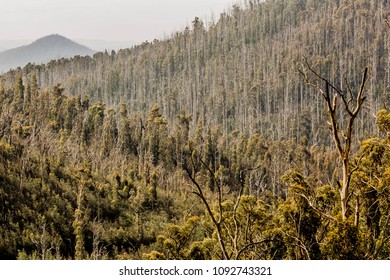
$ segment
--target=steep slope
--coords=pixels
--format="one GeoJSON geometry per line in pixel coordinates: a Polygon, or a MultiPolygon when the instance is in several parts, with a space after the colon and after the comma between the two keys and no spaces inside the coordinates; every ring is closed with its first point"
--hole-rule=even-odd
{"type": "Polygon", "coordinates": [[[72,57],[76,55],[90,55],[94,53],[94,51],[86,47],[76,43],[60,35],[50,35],[45,37],[41,38],[29,45],[24,46],[4,51],[0,53],[0,71],[5,71],[12,68],[21,67],[25,66],[29,62],[38,64],[50,62],[50,60],[57,59],[64,57],[72,57]]]}
{"type": "MultiPolygon", "coordinates": [[[[27,67],[20,75],[36,72],[41,88],[61,83],[65,89],[64,93],[73,96],[87,93],[92,101],[99,101],[115,106],[122,101],[126,103],[130,112],[143,114],[143,118],[155,102],[171,124],[182,111],[192,116],[190,126],[194,130],[198,123],[214,127],[219,126],[225,135],[237,131],[251,134],[258,133],[273,140],[306,138],[312,143],[331,143],[324,125],[325,113],[321,99],[316,91],[307,87],[304,80],[297,70],[307,58],[314,68],[341,88],[346,89],[345,78],[354,86],[359,84],[362,69],[368,65],[370,69],[368,96],[369,105],[358,122],[357,134],[359,138],[375,131],[375,114],[383,104],[389,104],[388,86],[390,81],[389,31],[385,21],[390,13],[389,1],[335,1],[280,0],[276,1],[248,1],[245,7],[236,6],[229,12],[221,15],[219,21],[207,25],[196,18],[191,27],[172,35],[170,39],[150,43],[146,42],[138,46],[117,52],[100,52],[91,57],[59,60],[42,67],[27,67]]],[[[11,72],[10,81],[15,81],[11,72]]]]}

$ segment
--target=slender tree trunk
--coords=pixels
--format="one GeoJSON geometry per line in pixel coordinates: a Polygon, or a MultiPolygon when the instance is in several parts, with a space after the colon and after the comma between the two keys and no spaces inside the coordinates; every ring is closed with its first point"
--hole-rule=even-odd
{"type": "Polygon", "coordinates": [[[356,97],[347,80],[346,79],[347,93],[346,95],[343,90],[338,88],[326,79],[313,70],[307,62],[307,67],[314,75],[325,83],[325,89],[323,90],[319,84],[314,84],[310,82],[307,74],[301,71],[309,85],[313,86],[319,90],[325,101],[328,111],[329,121],[328,123],[331,129],[333,138],[339,157],[342,162],[342,186],[338,181],[337,183],[339,188],[342,219],[345,220],[348,218],[348,202],[350,194],[350,180],[353,172],[350,167],[349,158],[351,152],[352,142],[352,134],[354,122],[358,115],[367,96],[363,96],[368,74],[368,68],[365,68],[360,86],[360,88],[356,97]],[[343,113],[347,114],[348,118],[348,122],[344,130],[342,120],[337,115],[338,103],[339,105],[338,98],[341,99],[342,109],[343,113]]]}
{"type": "Polygon", "coordinates": [[[341,205],[342,217],[344,221],[347,217],[348,200],[349,190],[348,192],[349,186],[349,167],[348,158],[344,158],[346,159],[343,159],[342,176],[343,177],[342,180],[343,183],[339,191],[340,191],[341,205]]]}

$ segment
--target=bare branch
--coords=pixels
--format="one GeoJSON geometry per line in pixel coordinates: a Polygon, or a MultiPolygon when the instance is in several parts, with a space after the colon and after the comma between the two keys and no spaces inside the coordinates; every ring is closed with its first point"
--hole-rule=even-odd
{"type": "MultiPolygon", "coordinates": [[[[220,217],[218,222],[216,218],[212,211],[210,205],[207,201],[205,196],[202,190],[202,188],[197,181],[195,177],[190,170],[186,167],[183,169],[187,172],[188,176],[197,189],[197,192],[192,192],[195,194],[199,197],[205,206],[207,211],[211,218],[217,232],[217,235],[218,239],[224,259],[228,260],[230,258],[227,253],[225,244],[222,238],[221,228],[222,212],[220,212],[220,217]]],[[[194,162],[192,157],[191,156],[191,160],[194,170],[194,162]]],[[[220,211],[223,211],[222,210],[220,207],[220,211]]],[[[221,207],[221,202],[219,205],[221,207]]]]}
{"type": "Polygon", "coordinates": [[[250,248],[266,242],[271,242],[274,240],[272,239],[264,239],[259,241],[251,243],[250,243],[246,245],[241,249],[240,250],[237,255],[237,260],[239,260],[241,256],[241,254],[245,251],[250,248]]]}
{"type": "Polygon", "coordinates": [[[324,99],[326,99],[326,95],[325,94],[319,85],[318,85],[311,83],[306,73],[305,73],[300,69],[299,68],[297,69],[300,73],[305,79],[306,84],[314,88],[315,88],[320,91],[320,92],[324,99]]]}
{"type": "Polygon", "coordinates": [[[309,260],[311,259],[310,256],[309,252],[306,246],[303,241],[298,238],[299,237],[293,236],[282,230],[283,233],[287,236],[293,239],[298,243],[296,244],[291,244],[302,249],[305,251],[308,261],[309,260]]]}
{"type": "MultiPolygon", "coordinates": [[[[350,171],[350,165],[349,158],[351,151],[353,124],[367,96],[363,96],[365,87],[368,79],[368,67],[364,69],[359,91],[355,101],[353,91],[349,82],[346,80],[347,90],[350,96],[348,101],[342,90],[339,89],[328,80],[316,72],[309,64],[306,59],[307,68],[319,79],[325,83],[325,94],[322,93],[328,109],[333,139],[341,161],[342,163],[342,177],[343,175],[342,185],[338,182],[343,220],[347,218],[348,201],[350,197],[349,192],[351,176],[355,170],[350,171]],[[348,113],[349,117],[346,128],[342,129],[339,125],[338,117],[336,112],[337,106],[337,99],[338,95],[341,98],[343,106],[343,110],[348,113]],[[333,103],[331,100],[330,90],[332,89],[337,93],[333,95],[333,103]],[[344,137],[342,143],[340,136],[344,137]],[[352,107],[351,103],[355,103],[352,107]]],[[[305,79],[309,85],[313,85],[308,79],[306,74],[305,79]]]]}
{"type": "Polygon", "coordinates": [[[367,97],[362,97],[367,80],[368,74],[368,68],[367,66],[364,70],[361,83],[360,88],[357,99],[357,105],[354,112],[353,113],[355,117],[359,111],[360,110],[363,103],[366,98],[367,97]]]}
{"type": "Polygon", "coordinates": [[[334,86],[329,80],[323,77],[319,74],[312,68],[311,67],[306,58],[306,65],[309,70],[316,76],[321,80],[323,81],[335,91],[340,95],[342,95],[342,91],[334,86]]]}
{"type": "Polygon", "coordinates": [[[200,162],[204,165],[211,175],[213,179],[217,186],[218,196],[218,201],[219,213],[220,215],[218,223],[221,223],[222,219],[222,212],[223,214],[222,205],[222,189],[220,183],[216,177],[215,174],[207,164],[201,159],[200,158],[200,162]]]}

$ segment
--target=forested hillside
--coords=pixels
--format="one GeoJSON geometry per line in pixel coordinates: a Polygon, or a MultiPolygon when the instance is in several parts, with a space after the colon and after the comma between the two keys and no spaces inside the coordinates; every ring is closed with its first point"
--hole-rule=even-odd
{"type": "Polygon", "coordinates": [[[46,66],[26,67],[19,73],[25,77],[35,71],[40,87],[46,87],[61,83],[65,89],[65,94],[74,95],[87,94],[92,101],[101,101],[110,106],[125,102],[130,112],[142,112],[145,117],[152,103],[157,103],[170,123],[183,111],[193,116],[190,126],[194,130],[199,120],[208,125],[220,125],[223,132],[229,134],[235,130],[251,134],[258,132],[264,136],[275,140],[299,138],[304,134],[314,144],[325,140],[325,136],[320,129],[324,114],[318,96],[305,88],[297,70],[305,55],[323,75],[332,79],[340,88],[345,89],[344,78],[349,79],[354,84],[358,84],[363,66],[369,66],[371,70],[369,91],[370,108],[361,115],[367,120],[356,125],[360,136],[371,134],[375,131],[373,115],[387,102],[386,87],[390,81],[389,34],[385,30],[385,20],[389,13],[389,2],[381,0],[367,1],[315,1],[297,0],[293,1],[277,0],[260,4],[250,1],[242,8],[235,6],[230,13],[222,14],[220,19],[214,23],[203,22],[199,19],[194,20],[191,27],[164,40],[147,43],[115,53],[97,53],[92,57],[81,57],[71,60],[65,59],[52,62],[46,66]]]}
{"type": "Polygon", "coordinates": [[[167,38],[120,51],[53,61],[45,65],[30,64],[0,76],[0,192],[1,208],[0,257],[11,259],[356,259],[390,259],[390,113],[387,109],[390,103],[390,26],[385,22],[390,16],[390,4],[386,1],[344,1],[277,0],[265,2],[249,1],[225,13],[215,22],[203,22],[197,17],[190,27],[167,38]]]}

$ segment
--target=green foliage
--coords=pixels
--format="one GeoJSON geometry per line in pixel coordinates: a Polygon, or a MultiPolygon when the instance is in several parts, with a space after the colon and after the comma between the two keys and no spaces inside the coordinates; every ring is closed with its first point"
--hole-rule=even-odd
{"type": "Polygon", "coordinates": [[[385,108],[377,113],[377,125],[382,133],[377,133],[371,110],[388,101],[389,72],[384,65],[388,58],[388,34],[383,34],[378,20],[389,12],[387,1],[359,1],[352,7],[351,1],[290,1],[249,1],[248,6],[237,6],[221,16],[219,21],[206,24],[196,18],[190,27],[165,40],[148,43],[115,53],[98,53],[93,56],[54,61],[47,65],[33,65],[6,73],[0,77],[0,229],[0,259],[321,259],[388,259],[390,254],[390,191],[389,112],[385,108]],[[344,76],[348,75],[352,88],[359,83],[359,71],[365,64],[372,67],[370,105],[355,122],[356,137],[362,140],[361,147],[353,146],[351,157],[351,185],[347,221],[340,218],[340,195],[336,179],[341,171],[324,122],[325,113],[317,95],[308,92],[295,70],[303,55],[338,86],[345,89],[344,76]],[[280,38],[289,38],[288,45],[280,38]]]}
{"type": "Polygon", "coordinates": [[[377,124],[378,126],[381,131],[389,133],[390,131],[390,112],[386,111],[388,110],[383,109],[378,112],[377,119],[377,124]]]}
{"type": "Polygon", "coordinates": [[[162,235],[158,236],[157,241],[161,251],[161,253],[154,251],[149,254],[143,256],[148,259],[155,259],[155,257],[167,259],[205,259],[205,255],[204,250],[201,243],[197,242],[196,239],[199,234],[200,221],[199,217],[193,216],[188,219],[183,226],[169,225],[166,231],[162,235]]]}
{"type": "Polygon", "coordinates": [[[361,246],[358,233],[358,230],[354,224],[350,221],[342,221],[340,220],[331,227],[322,245],[322,249],[324,253],[327,257],[327,259],[347,260],[351,260],[362,259],[363,257],[361,250],[361,246]]]}
{"type": "Polygon", "coordinates": [[[389,251],[388,213],[390,176],[388,139],[373,138],[365,140],[353,163],[355,168],[351,181],[353,188],[351,205],[358,203],[359,215],[355,215],[358,222],[339,220],[338,193],[334,185],[325,185],[323,180],[337,165],[324,161],[325,154],[332,155],[327,149],[311,148],[306,141],[296,144],[292,141],[270,141],[257,134],[250,136],[234,133],[229,136],[232,145],[226,146],[224,137],[218,138],[219,129],[198,130],[192,135],[188,116],[181,115],[179,124],[172,130],[157,106],[152,108],[145,126],[133,131],[120,132],[116,124],[126,130],[130,125],[128,113],[123,109],[118,115],[114,109],[106,111],[103,103],[91,104],[88,110],[83,110],[80,99],[61,95],[55,98],[46,90],[38,90],[38,96],[50,96],[49,101],[40,105],[40,111],[51,113],[45,119],[34,112],[40,101],[33,98],[27,112],[29,126],[17,112],[0,144],[0,197],[3,206],[0,220],[8,226],[1,228],[2,239],[0,244],[1,258],[36,259],[219,259],[224,258],[220,245],[222,241],[228,257],[234,259],[386,259],[389,251]],[[211,212],[219,221],[219,233],[204,205],[192,193],[193,189],[183,169],[191,168],[205,193],[206,200],[210,202],[211,212]],[[181,158],[172,159],[167,151],[180,151],[181,158]],[[137,153],[131,153],[131,145],[135,145],[137,153]],[[58,127],[53,130],[51,123],[55,120],[58,127]],[[309,171],[314,175],[304,176],[309,171]],[[120,148],[124,143],[128,148],[120,148]]]}
{"type": "Polygon", "coordinates": [[[282,178],[289,184],[289,189],[286,201],[282,203],[279,207],[281,218],[280,222],[281,226],[280,228],[284,236],[288,254],[288,258],[295,259],[321,259],[322,257],[319,245],[319,233],[321,230],[322,223],[320,214],[315,209],[313,206],[313,202],[317,200],[315,196],[315,190],[312,190],[310,186],[302,176],[302,175],[295,171],[291,171],[282,178]]]}

